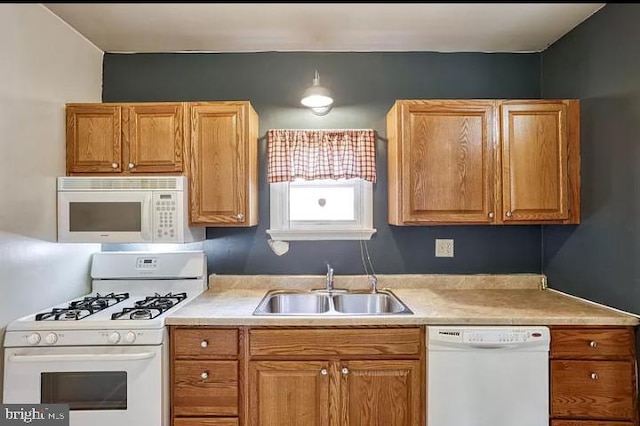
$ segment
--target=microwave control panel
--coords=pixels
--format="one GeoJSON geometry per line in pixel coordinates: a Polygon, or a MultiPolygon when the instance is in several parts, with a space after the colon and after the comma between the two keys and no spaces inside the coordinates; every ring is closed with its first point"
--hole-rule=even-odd
{"type": "Polygon", "coordinates": [[[154,225],[153,236],[154,241],[161,242],[172,242],[178,240],[178,230],[176,224],[178,201],[175,193],[154,193],[153,196],[154,225]]]}

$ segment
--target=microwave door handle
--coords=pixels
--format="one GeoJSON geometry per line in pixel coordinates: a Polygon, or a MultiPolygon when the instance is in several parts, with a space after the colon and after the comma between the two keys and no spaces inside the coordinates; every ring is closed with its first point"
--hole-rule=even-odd
{"type": "Polygon", "coordinates": [[[149,195],[144,197],[143,204],[143,212],[141,232],[143,239],[147,242],[152,242],[153,238],[152,231],[153,226],[152,221],[153,216],[152,205],[152,201],[153,195],[149,195]]]}
{"type": "Polygon", "coordinates": [[[136,361],[150,359],[157,355],[153,352],[145,352],[141,353],[121,354],[78,354],[34,355],[23,355],[13,354],[8,357],[8,362],[30,363],[53,362],[57,362],[61,361],[68,362],[99,361],[136,361]]]}

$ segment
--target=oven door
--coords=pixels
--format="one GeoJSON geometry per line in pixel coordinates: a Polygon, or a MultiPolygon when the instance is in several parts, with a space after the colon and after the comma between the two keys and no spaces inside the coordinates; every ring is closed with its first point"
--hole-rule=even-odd
{"type": "Polygon", "coordinates": [[[75,191],[58,191],[58,242],[99,243],[148,243],[153,242],[153,236],[152,191],[97,191],[93,192],[75,191]]]}
{"type": "Polygon", "coordinates": [[[61,347],[39,348],[5,348],[4,403],[29,404],[70,404],[70,426],[104,426],[125,425],[148,426],[168,425],[168,400],[167,373],[162,364],[163,346],[125,346],[119,347],[61,347]]]}

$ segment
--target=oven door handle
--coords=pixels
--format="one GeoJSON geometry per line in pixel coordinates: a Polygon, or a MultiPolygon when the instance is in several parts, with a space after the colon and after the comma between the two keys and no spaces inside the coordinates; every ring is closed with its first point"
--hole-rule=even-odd
{"type": "Polygon", "coordinates": [[[153,352],[145,352],[143,353],[119,354],[81,354],[27,355],[12,354],[7,358],[11,362],[32,363],[41,362],[57,362],[61,361],[66,362],[97,361],[134,361],[150,359],[157,355],[153,352]]]}

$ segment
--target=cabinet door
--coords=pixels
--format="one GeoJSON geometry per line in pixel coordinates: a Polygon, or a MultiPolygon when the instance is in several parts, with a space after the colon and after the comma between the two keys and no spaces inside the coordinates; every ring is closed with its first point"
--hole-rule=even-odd
{"type": "Polygon", "coordinates": [[[249,363],[249,380],[251,384],[249,392],[250,426],[329,426],[329,387],[328,362],[298,362],[278,361],[274,362],[266,361],[260,362],[254,361],[249,363]]]}
{"type": "Polygon", "coordinates": [[[221,103],[219,104],[191,104],[190,109],[190,150],[191,220],[193,224],[237,226],[248,226],[257,224],[257,209],[254,214],[247,210],[257,208],[257,142],[249,134],[255,133],[247,127],[250,111],[241,104],[221,103]]]}
{"type": "Polygon", "coordinates": [[[341,362],[340,404],[341,426],[413,426],[422,424],[422,417],[421,374],[420,361],[407,361],[347,361],[341,362]]]}
{"type": "MultiPolygon", "coordinates": [[[[569,184],[569,172],[576,178],[580,171],[569,170],[570,141],[574,143],[578,117],[574,112],[569,116],[569,107],[576,105],[575,101],[526,101],[518,102],[510,101],[502,104],[501,109],[502,132],[501,136],[502,158],[502,221],[512,222],[568,221],[570,217],[570,191],[577,192],[575,183],[569,184]]],[[[573,210],[577,208],[576,198],[580,196],[575,192],[571,197],[573,210]]]]}
{"type": "Polygon", "coordinates": [[[400,141],[401,159],[390,157],[389,161],[400,162],[401,189],[402,222],[406,224],[433,223],[489,223],[494,221],[494,166],[495,162],[494,117],[494,102],[490,101],[410,101],[402,104],[402,125],[400,141]]]}
{"type": "Polygon", "coordinates": [[[183,169],[182,165],[183,151],[183,112],[184,108],[181,103],[174,104],[158,104],[136,105],[124,108],[123,117],[124,137],[128,139],[124,144],[128,151],[125,156],[125,168],[132,173],[181,172],[183,169]]]}
{"type": "Polygon", "coordinates": [[[67,157],[66,162],[67,174],[76,173],[118,173],[122,171],[121,156],[122,143],[121,138],[121,110],[120,106],[95,104],[77,105],[70,104],[66,109],[66,125],[67,157]]]}

